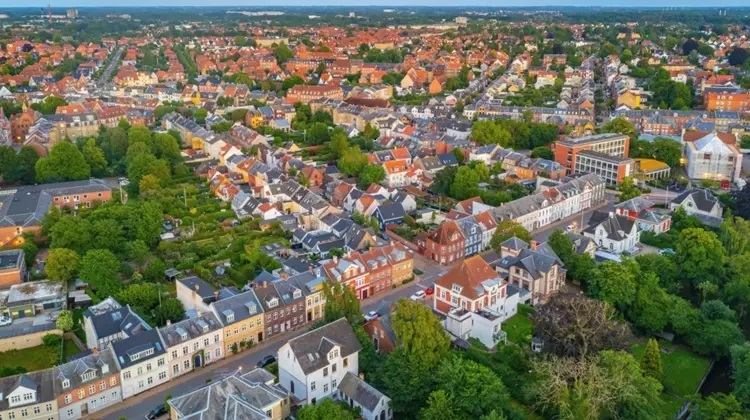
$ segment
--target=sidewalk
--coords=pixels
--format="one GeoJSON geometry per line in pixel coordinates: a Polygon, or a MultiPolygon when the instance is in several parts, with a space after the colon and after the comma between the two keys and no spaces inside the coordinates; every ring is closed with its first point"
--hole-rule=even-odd
{"type": "MultiPolygon", "coordinates": [[[[228,368],[233,362],[235,366],[245,357],[259,351],[263,354],[263,350],[286,341],[309,331],[309,328],[303,328],[278,335],[268,340],[263,341],[250,349],[225,358],[219,361],[212,363],[201,369],[192,371],[170,381],[129,398],[121,402],[90,414],[82,418],[88,420],[95,420],[115,415],[126,406],[131,406],[140,404],[163,393],[169,393],[169,390],[177,385],[196,379],[199,375],[218,371],[225,372],[233,370],[228,368]]],[[[415,281],[399,287],[389,289],[374,296],[378,299],[368,299],[360,302],[362,308],[369,306],[377,307],[382,300],[389,297],[410,286],[419,283],[415,281]]],[[[154,407],[144,407],[144,411],[154,407]]],[[[252,369],[255,365],[246,367],[252,369]]],[[[205,385],[201,384],[196,389],[205,385]]]]}

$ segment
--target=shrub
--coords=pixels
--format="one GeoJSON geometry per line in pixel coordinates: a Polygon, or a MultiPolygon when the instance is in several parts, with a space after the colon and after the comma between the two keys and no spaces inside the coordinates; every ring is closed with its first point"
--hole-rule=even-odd
{"type": "Polygon", "coordinates": [[[42,342],[44,346],[48,347],[52,347],[59,346],[62,344],[62,340],[63,340],[61,335],[53,334],[48,334],[42,337],[42,342]]]}

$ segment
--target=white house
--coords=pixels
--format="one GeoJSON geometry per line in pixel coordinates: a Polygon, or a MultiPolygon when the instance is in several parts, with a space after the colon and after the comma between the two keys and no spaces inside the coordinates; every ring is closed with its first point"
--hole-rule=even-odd
{"type": "Polygon", "coordinates": [[[742,155],[736,144],[736,137],[730,133],[685,131],[682,137],[687,174],[690,179],[733,180],[739,178],[741,169],[742,155]]]}
{"type": "Polygon", "coordinates": [[[126,338],[130,337],[142,331],[151,329],[152,328],[127,306],[121,306],[113,297],[109,297],[97,305],[89,307],[83,314],[84,328],[86,334],[87,348],[92,349],[105,350],[109,343],[126,338]]]}
{"type": "Polygon", "coordinates": [[[358,376],[358,356],[361,346],[353,330],[346,320],[343,318],[290,340],[278,350],[279,381],[280,385],[288,389],[291,394],[304,403],[314,403],[320,399],[332,396],[348,371],[358,376]]]}
{"type": "Polygon", "coordinates": [[[4,419],[47,420],[58,420],[58,406],[53,386],[54,369],[45,370],[0,378],[0,416],[4,419]]]}
{"type": "Polygon", "coordinates": [[[170,375],[170,379],[174,378],[224,358],[224,344],[222,326],[214,313],[209,311],[201,313],[197,317],[181,321],[177,323],[168,325],[158,330],[160,336],[165,344],[170,375]]]}
{"type": "Polygon", "coordinates": [[[593,239],[598,249],[615,254],[621,254],[624,252],[634,252],[639,241],[640,235],[636,222],[623,215],[603,212],[596,212],[591,215],[588,227],[582,231],[583,236],[593,239]]]}
{"type": "Polygon", "coordinates": [[[120,370],[123,400],[169,381],[166,350],[157,330],[148,330],[120,341],[113,342],[110,347],[120,370]]]}
{"type": "Polygon", "coordinates": [[[345,403],[354,408],[360,408],[361,415],[364,420],[388,420],[392,418],[392,410],[390,406],[390,399],[375,388],[350,372],[346,372],[335,394],[335,398],[345,403]]]}
{"type": "Polygon", "coordinates": [[[723,214],[723,207],[721,203],[709,190],[694,188],[685,191],[673,199],[670,203],[670,210],[674,211],[679,208],[684,209],[687,214],[696,216],[703,222],[713,226],[717,226],[721,223],[723,214]]]}

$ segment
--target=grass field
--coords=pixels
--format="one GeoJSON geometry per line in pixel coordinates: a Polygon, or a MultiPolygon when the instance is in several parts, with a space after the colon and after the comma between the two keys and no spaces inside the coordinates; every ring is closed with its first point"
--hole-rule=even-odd
{"type": "Polygon", "coordinates": [[[78,354],[81,351],[72,340],[68,339],[66,339],[63,344],[64,348],[63,349],[63,362],[67,361],[67,358],[74,355],[78,354]]]}
{"type": "MultiPolygon", "coordinates": [[[[684,397],[693,395],[696,391],[700,382],[707,371],[710,364],[709,360],[695,354],[683,347],[676,346],[671,348],[669,353],[662,353],[662,360],[664,376],[663,383],[665,387],[665,392],[684,397]]],[[[644,343],[637,343],[632,348],[632,352],[639,361],[642,356],[645,345],[644,343]]]]}
{"type": "Polygon", "coordinates": [[[524,345],[529,342],[530,338],[529,338],[533,331],[533,324],[529,317],[533,312],[533,308],[527,305],[518,304],[518,313],[502,323],[502,330],[506,332],[508,341],[520,345],[524,345]]]}
{"type": "MultiPolygon", "coordinates": [[[[24,367],[28,372],[42,370],[52,367],[57,364],[60,356],[60,347],[50,348],[41,345],[39,346],[23,349],[0,352],[0,361],[2,361],[2,365],[11,367],[20,366],[24,367]]],[[[63,341],[63,357],[65,361],[68,357],[81,352],[71,339],[63,341]]]]}

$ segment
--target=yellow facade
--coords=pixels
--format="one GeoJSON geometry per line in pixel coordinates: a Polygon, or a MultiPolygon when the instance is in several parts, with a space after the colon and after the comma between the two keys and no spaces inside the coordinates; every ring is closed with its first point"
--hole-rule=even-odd
{"type": "Polygon", "coordinates": [[[235,343],[238,349],[242,348],[240,344],[242,342],[257,344],[265,338],[263,334],[264,328],[264,317],[262,312],[254,316],[232,324],[224,328],[223,332],[226,349],[228,355],[232,354],[232,347],[235,343]]]}
{"type": "Polygon", "coordinates": [[[317,288],[315,292],[307,296],[306,300],[306,304],[307,322],[315,322],[323,318],[325,309],[325,297],[323,291],[323,282],[317,288]]]}
{"type": "Polygon", "coordinates": [[[620,106],[624,105],[631,109],[641,109],[641,98],[640,94],[633,93],[632,91],[627,91],[617,97],[617,105],[620,106]]]}
{"type": "Polygon", "coordinates": [[[413,276],[413,258],[409,258],[403,262],[392,264],[392,285],[400,285],[406,280],[413,276]]]}

